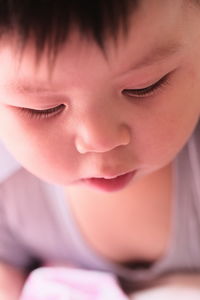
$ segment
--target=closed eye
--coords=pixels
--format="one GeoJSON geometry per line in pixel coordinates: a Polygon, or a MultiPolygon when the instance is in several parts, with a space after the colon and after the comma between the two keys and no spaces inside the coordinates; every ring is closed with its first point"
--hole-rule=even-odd
{"type": "Polygon", "coordinates": [[[63,104],[60,105],[49,109],[43,110],[39,110],[27,108],[21,107],[19,107],[20,111],[22,112],[30,118],[32,119],[33,118],[38,119],[54,117],[53,116],[58,114],[67,106],[63,104]]]}
{"type": "Polygon", "coordinates": [[[153,95],[155,91],[162,88],[169,83],[168,82],[169,73],[168,73],[158,81],[155,83],[147,87],[140,89],[124,89],[121,93],[127,96],[134,97],[145,97],[153,95]]]}

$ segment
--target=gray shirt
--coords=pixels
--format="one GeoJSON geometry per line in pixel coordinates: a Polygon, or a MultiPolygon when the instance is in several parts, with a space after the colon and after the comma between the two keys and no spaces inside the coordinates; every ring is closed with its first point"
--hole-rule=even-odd
{"type": "Polygon", "coordinates": [[[198,125],[190,139],[173,162],[173,196],[172,227],[171,238],[166,256],[148,267],[143,266],[127,267],[110,262],[95,252],[84,238],[74,218],[61,186],[50,184],[39,179],[19,165],[7,151],[3,144],[0,144],[0,164],[1,168],[0,175],[0,260],[24,269],[29,268],[36,259],[44,263],[50,261],[54,261],[65,264],[69,262],[81,268],[100,270],[114,273],[125,283],[133,287],[142,286],[168,272],[191,271],[200,271],[200,160],[198,152],[200,145],[200,125],[198,125]]]}

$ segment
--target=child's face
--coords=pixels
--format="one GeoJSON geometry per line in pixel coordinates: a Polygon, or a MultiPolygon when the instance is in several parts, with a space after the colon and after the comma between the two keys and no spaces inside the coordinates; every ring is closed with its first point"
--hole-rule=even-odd
{"type": "Polygon", "coordinates": [[[0,59],[0,136],[10,151],[22,165],[36,175],[47,181],[64,185],[74,184],[79,179],[90,177],[105,177],[137,170],[135,178],[139,178],[167,165],[173,159],[183,146],[192,132],[199,118],[200,96],[200,10],[182,6],[182,1],[145,0],[133,18],[129,36],[127,40],[120,37],[117,48],[111,40],[107,42],[107,59],[94,42],[81,41],[76,31],[72,32],[68,41],[58,56],[51,81],[48,81],[48,68],[44,57],[39,67],[35,71],[33,50],[31,45],[27,46],[19,70],[15,49],[9,40],[1,48],[0,59]],[[65,109],[61,107],[47,118],[29,118],[29,115],[13,107],[23,107],[41,110],[55,107],[61,104],[67,105],[65,109]],[[151,85],[163,78],[168,73],[168,83],[163,85],[152,94],[140,97],[135,94],[124,90],[131,89],[141,89],[151,85]],[[156,48],[162,50],[159,55],[154,53],[156,48]]]}

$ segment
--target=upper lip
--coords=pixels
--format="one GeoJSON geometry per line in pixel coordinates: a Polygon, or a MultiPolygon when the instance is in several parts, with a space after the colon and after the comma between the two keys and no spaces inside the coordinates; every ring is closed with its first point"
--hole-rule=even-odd
{"type": "Polygon", "coordinates": [[[84,179],[98,178],[101,179],[99,178],[109,179],[113,179],[123,175],[125,175],[134,171],[132,170],[124,172],[118,172],[117,174],[117,172],[109,174],[105,174],[93,176],[85,178],[84,179]]]}

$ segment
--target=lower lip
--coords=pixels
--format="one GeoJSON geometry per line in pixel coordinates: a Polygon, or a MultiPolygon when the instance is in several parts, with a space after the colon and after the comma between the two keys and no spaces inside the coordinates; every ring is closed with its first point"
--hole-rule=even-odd
{"type": "Polygon", "coordinates": [[[90,178],[81,180],[81,183],[85,184],[103,191],[110,192],[118,191],[122,189],[127,186],[130,181],[131,181],[135,174],[135,171],[128,173],[117,177],[112,179],[96,178],[90,178]]]}

